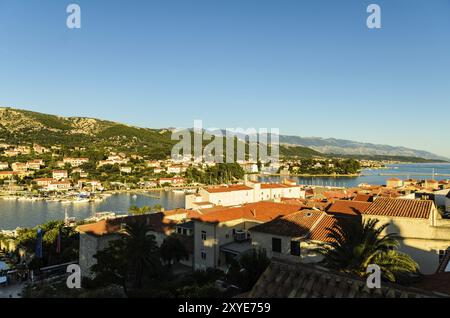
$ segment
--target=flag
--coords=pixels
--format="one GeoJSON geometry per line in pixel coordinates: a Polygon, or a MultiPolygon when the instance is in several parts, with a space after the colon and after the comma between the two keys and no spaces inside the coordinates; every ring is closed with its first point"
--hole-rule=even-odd
{"type": "Polygon", "coordinates": [[[37,238],[35,254],[36,257],[41,258],[43,257],[42,244],[43,236],[43,232],[41,228],[38,228],[37,231],[37,238]]]}
{"type": "Polygon", "coordinates": [[[58,235],[56,245],[56,253],[59,254],[61,253],[61,236],[62,236],[61,232],[61,228],[59,228],[58,233],[58,235]]]}

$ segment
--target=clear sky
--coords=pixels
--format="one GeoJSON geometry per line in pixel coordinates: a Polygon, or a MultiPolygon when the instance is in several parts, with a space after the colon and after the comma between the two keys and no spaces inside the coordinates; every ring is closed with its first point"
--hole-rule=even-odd
{"type": "Polygon", "coordinates": [[[194,119],[203,119],[205,127],[279,128],[283,134],[340,138],[410,147],[427,150],[450,157],[450,0],[410,0],[372,1],[348,0],[164,0],[152,1],[76,0],[82,11],[82,29],[72,31],[66,27],[66,8],[70,1],[58,0],[0,0],[0,105],[14,107],[67,116],[86,116],[114,120],[145,127],[192,127],[194,119]],[[367,7],[371,2],[381,5],[382,29],[372,31],[366,27],[367,7]]]}

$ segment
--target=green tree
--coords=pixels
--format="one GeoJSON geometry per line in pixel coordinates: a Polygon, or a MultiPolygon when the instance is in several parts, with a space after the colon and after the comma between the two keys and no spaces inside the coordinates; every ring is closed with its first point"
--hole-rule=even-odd
{"type": "Polygon", "coordinates": [[[76,260],[78,259],[79,237],[79,233],[75,231],[75,229],[71,227],[64,227],[63,221],[51,221],[42,225],[31,228],[24,228],[18,230],[16,241],[18,246],[26,250],[28,254],[32,255],[35,251],[37,236],[37,229],[40,228],[43,230],[43,259],[38,262],[33,260],[33,264],[40,264],[44,266],[49,266],[76,260]],[[59,254],[56,249],[59,232],[61,232],[61,251],[59,254]]]}
{"type": "Polygon", "coordinates": [[[269,265],[270,261],[266,255],[265,250],[261,249],[255,249],[248,253],[244,254],[239,260],[235,260],[231,265],[228,271],[227,276],[227,281],[235,285],[240,287],[244,292],[249,290],[253,287],[269,265]]]}
{"type": "Polygon", "coordinates": [[[328,235],[332,242],[323,244],[316,250],[324,256],[324,264],[331,268],[340,270],[344,272],[357,275],[365,278],[368,265],[375,264],[379,266],[384,279],[395,282],[398,277],[404,275],[418,272],[418,264],[407,255],[398,251],[400,237],[394,233],[382,235],[382,232],[387,228],[388,224],[377,226],[380,220],[374,219],[370,219],[363,222],[352,220],[348,220],[340,222],[332,227],[328,235]]]}
{"type": "Polygon", "coordinates": [[[174,262],[178,262],[182,259],[187,258],[189,254],[186,248],[178,237],[171,235],[164,240],[160,248],[160,254],[162,259],[168,266],[170,268],[174,262]]]}
{"type": "Polygon", "coordinates": [[[134,215],[142,215],[147,213],[151,211],[151,207],[147,206],[137,207],[139,206],[133,206],[129,208],[129,212],[134,215]]]}
{"type": "Polygon", "coordinates": [[[93,281],[101,285],[116,284],[121,285],[124,289],[125,294],[129,292],[129,288],[139,290],[143,288],[145,283],[148,283],[157,279],[162,271],[157,245],[154,236],[147,233],[152,229],[144,222],[140,220],[126,225],[119,239],[111,241],[107,248],[99,252],[94,256],[98,262],[91,268],[96,277],[93,281]]]}

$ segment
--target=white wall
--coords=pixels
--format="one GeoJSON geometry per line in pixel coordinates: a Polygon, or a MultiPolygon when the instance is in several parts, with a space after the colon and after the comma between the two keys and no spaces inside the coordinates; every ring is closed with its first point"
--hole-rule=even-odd
{"type": "Polygon", "coordinates": [[[374,218],[380,220],[380,224],[390,223],[384,233],[396,233],[402,238],[399,250],[409,255],[419,264],[421,272],[425,274],[434,274],[439,264],[438,257],[439,250],[446,250],[450,245],[450,221],[438,218],[434,221],[436,226],[432,226],[432,219],[420,219],[393,217],[375,216],[363,215],[363,219],[374,218]]]}
{"type": "Polygon", "coordinates": [[[259,232],[251,231],[252,237],[252,245],[256,248],[260,248],[265,250],[267,257],[271,258],[274,257],[287,259],[291,261],[295,261],[305,263],[312,263],[321,261],[323,258],[322,256],[312,251],[317,247],[316,243],[311,241],[303,240],[300,241],[300,256],[291,255],[291,242],[294,238],[286,236],[282,236],[259,232]],[[272,238],[276,238],[281,239],[281,253],[272,251],[272,238]]]}

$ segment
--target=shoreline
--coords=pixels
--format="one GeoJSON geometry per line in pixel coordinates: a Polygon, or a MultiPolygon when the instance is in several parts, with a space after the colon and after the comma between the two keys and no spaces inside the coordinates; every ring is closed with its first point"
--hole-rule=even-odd
{"type": "Polygon", "coordinates": [[[253,175],[264,176],[271,176],[290,177],[337,177],[344,177],[355,178],[360,177],[363,175],[361,174],[281,174],[271,173],[269,174],[255,174],[253,175]]]}

